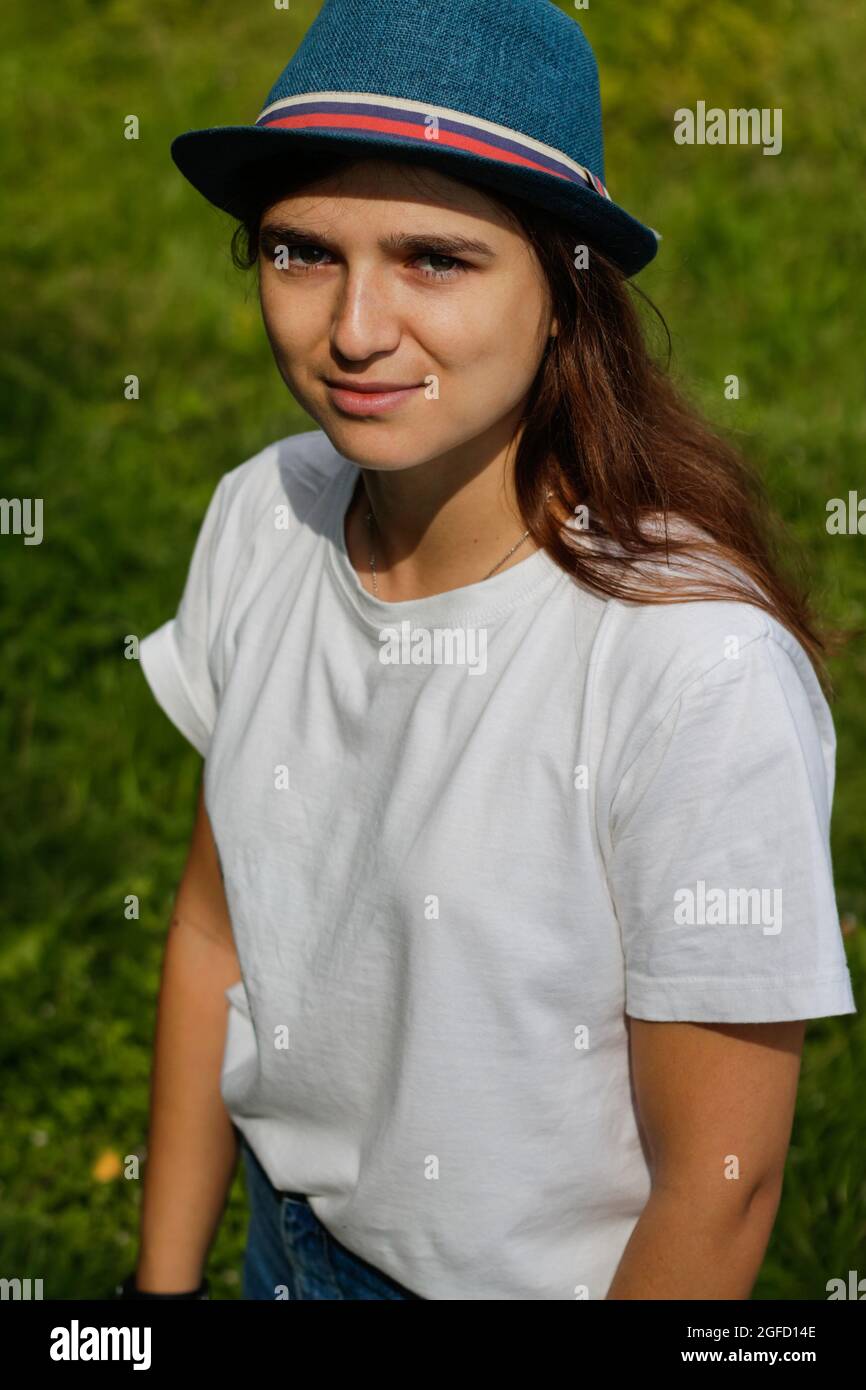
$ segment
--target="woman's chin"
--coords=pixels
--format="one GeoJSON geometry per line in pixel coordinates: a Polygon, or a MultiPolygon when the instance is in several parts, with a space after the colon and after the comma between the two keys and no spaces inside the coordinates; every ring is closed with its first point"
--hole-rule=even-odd
{"type": "Polygon", "coordinates": [[[401,429],[393,422],[387,426],[382,422],[370,420],[349,421],[327,417],[318,422],[336,451],[360,467],[385,471],[409,468],[428,461],[446,451],[431,446],[431,440],[415,426],[401,429]]]}

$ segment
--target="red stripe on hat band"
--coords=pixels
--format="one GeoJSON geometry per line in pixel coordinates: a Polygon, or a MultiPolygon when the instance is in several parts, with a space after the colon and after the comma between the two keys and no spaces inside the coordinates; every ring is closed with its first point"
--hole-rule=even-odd
{"type": "Polygon", "coordinates": [[[433,144],[446,145],[512,164],[521,165],[570,182],[568,176],[548,168],[531,159],[467,136],[441,129],[435,141],[428,140],[425,134],[428,126],[364,115],[354,115],[326,112],[320,114],[310,113],[299,115],[268,118],[262,124],[267,127],[299,128],[322,127],[351,128],[386,134],[395,134],[433,144]]]}

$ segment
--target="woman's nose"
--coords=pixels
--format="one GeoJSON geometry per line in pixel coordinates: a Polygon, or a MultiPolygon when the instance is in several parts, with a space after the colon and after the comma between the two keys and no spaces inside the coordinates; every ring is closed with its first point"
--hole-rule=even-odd
{"type": "Polygon", "coordinates": [[[333,347],[344,357],[361,360],[376,353],[391,351],[399,344],[401,332],[400,323],[383,277],[374,267],[350,268],[337,292],[333,313],[331,336],[333,347]]]}

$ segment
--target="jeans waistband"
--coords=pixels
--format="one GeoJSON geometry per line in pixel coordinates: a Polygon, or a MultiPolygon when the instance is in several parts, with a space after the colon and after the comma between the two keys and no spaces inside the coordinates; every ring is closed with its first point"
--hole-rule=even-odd
{"type": "Polygon", "coordinates": [[[306,1194],[296,1191],[278,1189],[274,1186],[264,1168],[255,1154],[249,1142],[244,1135],[240,1133],[240,1146],[246,1157],[246,1161],[254,1167],[261,1181],[267,1185],[275,1199],[287,1198],[292,1201],[310,1204],[306,1194]]]}

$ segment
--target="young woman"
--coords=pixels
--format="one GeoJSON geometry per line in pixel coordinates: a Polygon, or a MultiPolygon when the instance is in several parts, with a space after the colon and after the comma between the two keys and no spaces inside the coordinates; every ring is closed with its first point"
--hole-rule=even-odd
{"type": "Polygon", "coordinates": [[[182,172],[213,202],[238,216],[237,263],[257,266],[264,324],[284,383],[319,428],[272,443],[221,478],[203,522],[177,615],[141,643],[142,668],[163,708],[206,759],[196,824],[168,938],[160,1000],[140,1259],[127,1295],[202,1297],[204,1265],[242,1144],[252,1206],[243,1281],[245,1298],[548,1299],[748,1298],[779,1203],[806,1019],[855,1011],[835,905],[828,836],[834,773],[834,729],[821,683],[823,643],[805,602],[774,564],[761,495],[744,463],[688,407],[649,356],[627,280],[656,254],[657,236],[616,206],[605,190],[596,64],[578,24],[545,0],[464,0],[460,7],[328,0],[253,127],[187,133],[172,148],[182,172]]]}

